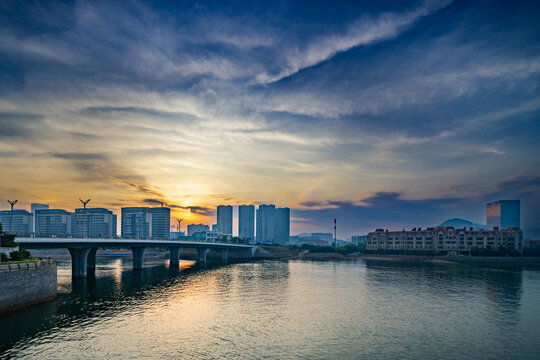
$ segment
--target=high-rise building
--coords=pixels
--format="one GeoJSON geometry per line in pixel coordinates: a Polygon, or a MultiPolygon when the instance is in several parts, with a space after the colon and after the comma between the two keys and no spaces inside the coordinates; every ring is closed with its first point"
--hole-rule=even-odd
{"type": "Polygon", "coordinates": [[[209,230],[209,226],[204,224],[191,224],[187,226],[188,236],[193,236],[193,234],[201,232],[208,232],[209,230]]]}
{"type": "Polygon", "coordinates": [[[249,242],[253,242],[255,237],[254,238],[255,220],[255,207],[252,205],[239,205],[238,222],[238,237],[246,240],[249,242]]]}
{"type": "Polygon", "coordinates": [[[169,239],[170,235],[170,209],[166,207],[157,207],[153,208],[145,207],[125,207],[121,209],[122,213],[121,226],[121,234],[123,238],[150,239],[169,239]]]}
{"type": "Polygon", "coordinates": [[[65,236],[71,234],[74,227],[72,224],[73,219],[75,219],[74,214],[62,209],[36,209],[34,217],[35,221],[35,229],[34,233],[39,236],[49,236],[53,235],[58,236],[65,236]]]}
{"type": "Polygon", "coordinates": [[[276,208],[276,238],[275,243],[279,245],[284,245],[289,242],[290,232],[290,208],[276,208]]]}
{"type": "Polygon", "coordinates": [[[131,239],[147,239],[151,237],[152,229],[152,216],[148,210],[148,207],[125,207],[121,209],[121,237],[131,239]]]}
{"type": "Polygon", "coordinates": [[[150,208],[150,213],[152,217],[152,226],[151,237],[157,239],[169,239],[170,235],[170,208],[164,207],[156,207],[154,208],[150,208]]]}
{"type": "Polygon", "coordinates": [[[486,215],[487,225],[488,229],[492,229],[497,226],[499,229],[513,227],[520,227],[520,200],[500,200],[494,202],[488,203],[486,209],[486,215]]]}
{"type": "Polygon", "coordinates": [[[271,204],[267,205],[266,204],[262,205],[259,205],[256,215],[256,238],[257,242],[266,243],[275,243],[276,237],[276,210],[275,205],[271,204]]]}
{"type": "Polygon", "coordinates": [[[79,208],[75,210],[75,217],[76,224],[74,227],[73,235],[77,237],[96,237],[109,238],[117,236],[117,216],[110,210],[103,208],[79,208]]]}
{"type": "Polygon", "coordinates": [[[11,210],[0,211],[0,222],[4,231],[8,233],[20,235],[27,235],[32,232],[33,224],[33,217],[31,213],[25,210],[19,209],[11,210]]]}
{"type": "Polygon", "coordinates": [[[31,204],[31,212],[33,216],[33,223],[32,232],[36,232],[36,218],[35,214],[36,210],[42,210],[49,209],[49,205],[48,204],[32,203],[31,204]]]}
{"type": "Polygon", "coordinates": [[[221,205],[217,207],[217,230],[225,235],[232,235],[233,213],[233,207],[229,205],[221,205]]]}

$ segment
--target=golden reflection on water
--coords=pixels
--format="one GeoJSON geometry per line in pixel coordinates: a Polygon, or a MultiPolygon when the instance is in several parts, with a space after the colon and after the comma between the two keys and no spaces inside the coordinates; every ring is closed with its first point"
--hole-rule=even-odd
{"type": "MultiPolygon", "coordinates": [[[[537,300],[540,296],[540,272],[527,273],[528,281],[522,281],[522,272],[497,272],[479,269],[368,262],[319,263],[303,261],[242,263],[216,267],[200,267],[193,261],[181,260],[178,272],[169,269],[167,260],[147,259],[143,271],[132,271],[130,259],[106,259],[99,262],[96,277],[87,279],[87,287],[75,282],[72,293],[59,295],[48,322],[35,313],[24,322],[14,320],[8,328],[21,324],[20,338],[5,344],[6,356],[49,359],[66,358],[123,358],[186,358],[313,359],[386,358],[433,359],[474,358],[481,354],[488,358],[512,358],[533,359],[540,350],[540,344],[532,337],[540,320],[537,300]],[[486,285],[493,290],[486,294],[486,285]],[[47,323],[53,324],[48,328],[42,326],[47,323]]],[[[70,267],[64,264],[58,270],[66,280],[70,267]]]]}

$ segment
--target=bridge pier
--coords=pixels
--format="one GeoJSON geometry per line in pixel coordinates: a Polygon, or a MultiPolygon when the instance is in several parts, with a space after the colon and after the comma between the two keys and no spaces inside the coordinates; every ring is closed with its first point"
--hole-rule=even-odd
{"type": "Polygon", "coordinates": [[[178,268],[180,260],[180,252],[181,248],[179,247],[170,247],[170,263],[169,268],[173,268],[174,267],[178,268]]]}
{"type": "Polygon", "coordinates": [[[198,262],[206,263],[207,248],[197,248],[197,258],[198,262]]]}
{"type": "Polygon", "coordinates": [[[140,246],[138,247],[131,247],[133,256],[133,270],[142,270],[143,268],[143,259],[144,251],[145,247],[140,246]]]}
{"type": "Polygon", "coordinates": [[[88,255],[87,260],[87,271],[90,272],[94,272],[96,267],[96,255],[98,248],[91,248],[88,255]]]}
{"type": "Polygon", "coordinates": [[[221,258],[223,262],[227,262],[228,260],[229,249],[225,248],[226,249],[222,249],[221,254],[221,258]]]}
{"type": "Polygon", "coordinates": [[[72,261],[72,278],[87,277],[87,263],[88,255],[91,249],[92,248],[68,248],[71,255],[72,261]]]}

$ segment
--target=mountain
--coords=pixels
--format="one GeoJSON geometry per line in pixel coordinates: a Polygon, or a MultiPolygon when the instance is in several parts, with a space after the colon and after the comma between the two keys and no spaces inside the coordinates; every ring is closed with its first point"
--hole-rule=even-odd
{"type": "Polygon", "coordinates": [[[453,218],[445,221],[438,226],[452,226],[457,229],[457,228],[461,228],[466,227],[467,229],[471,227],[475,230],[483,230],[487,228],[487,226],[482,224],[474,223],[470,221],[463,219],[457,218],[453,218]]]}

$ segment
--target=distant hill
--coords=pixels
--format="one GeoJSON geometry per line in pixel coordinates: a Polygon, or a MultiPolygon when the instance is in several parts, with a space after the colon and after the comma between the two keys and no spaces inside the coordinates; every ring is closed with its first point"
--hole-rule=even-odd
{"type": "Polygon", "coordinates": [[[482,224],[474,223],[470,221],[463,219],[457,218],[453,218],[445,221],[438,226],[452,226],[457,229],[457,228],[461,228],[466,227],[467,229],[471,227],[475,230],[483,230],[487,228],[487,226],[482,224]]]}

